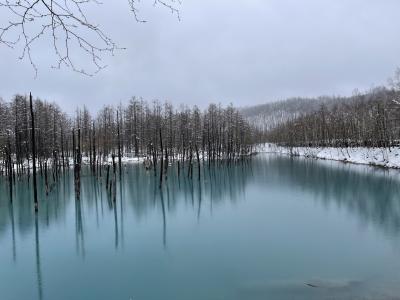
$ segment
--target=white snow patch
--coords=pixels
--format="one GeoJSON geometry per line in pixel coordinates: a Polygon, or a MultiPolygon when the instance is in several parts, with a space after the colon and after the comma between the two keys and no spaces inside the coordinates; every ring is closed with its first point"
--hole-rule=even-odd
{"type": "Polygon", "coordinates": [[[275,153],[308,157],[312,158],[332,160],[360,164],[378,166],[388,168],[400,168],[400,147],[393,147],[389,150],[388,148],[372,148],[362,147],[346,148],[324,147],[295,147],[291,148],[278,146],[274,144],[267,143],[265,144],[261,144],[256,147],[256,152],[263,153],[275,153]]]}

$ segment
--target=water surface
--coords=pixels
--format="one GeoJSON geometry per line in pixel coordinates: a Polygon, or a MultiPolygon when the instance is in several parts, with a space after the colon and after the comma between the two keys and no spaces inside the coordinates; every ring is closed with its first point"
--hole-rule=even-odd
{"type": "Polygon", "coordinates": [[[26,180],[17,183],[12,203],[7,195],[8,189],[5,182],[0,182],[0,299],[97,299],[145,300],[160,299],[251,299],[400,299],[400,179],[398,171],[386,171],[370,167],[273,155],[258,155],[250,163],[202,168],[200,182],[195,169],[193,180],[188,180],[186,171],[178,176],[175,168],[171,166],[166,183],[160,192],[157,178],[141,166],[125,166],[122,180],[118,182],[116,202],[108,196],[103,178],[96,179],[83,170],[81,200],[75,201],[72,173],[65,175],[54,187],[47,198],[41,188],[39,214],[35,217],[31,192],[26,180]]]}

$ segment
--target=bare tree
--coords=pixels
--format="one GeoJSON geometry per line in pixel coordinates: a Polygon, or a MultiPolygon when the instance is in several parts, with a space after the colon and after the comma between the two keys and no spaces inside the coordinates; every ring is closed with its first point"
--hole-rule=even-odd
{"type": "MultiPolygon", "coordinates": [[[[37,67],[32,56],[34,45],[39,39],[48,38],[56,56],[56,61],[53,67],[58,68],[65,66],[76,72],[87,75],[93,75],[105,67],[102,61],[102,55],[106,53],[113,54],[116,50],[121,49],[108,34],[103,31],[100,26],[88,18],[87,11],[95,5],[100,5],[100,1],[94,0],[0,0],[0,10],[7,15],[5,25],[0,24],[0,43],[12,48],[22,43],[22,52],[19,59],[27,58],[37,75],[37,67]],[[73,55],[74,50],[79,50],[80,55],[84,54],[90,60],[94,67],[93,72],[79,66],[73,55]]],[[[164,6],[179,17],[179,12],[176,6],[180,0],[153,0],[154,4],[164,6]]],[[[138,13],[138,0],[128,0],[128,6],[132,12],[136,21],[143,22],[138,13]]]]}
{"type": "MultiPolygon", "coordinates": [[[[392,88],[393,89],[397,92],[399,92],[400,90],[400,68],[397,68],[393,76],[394,77],[389,78],[389,84],[392,88]]],[[[400,97],[398,96],[393,99],[392,98],[393,103],[400,106],[400,97]]]]}

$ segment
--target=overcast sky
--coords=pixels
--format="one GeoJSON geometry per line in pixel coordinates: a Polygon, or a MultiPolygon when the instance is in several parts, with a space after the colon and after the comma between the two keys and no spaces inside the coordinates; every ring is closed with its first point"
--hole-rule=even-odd
{"type": "MultiPolygon", "coordinates": [[[[103,5],[91,11],[90,19],[99,24],[119,45],[128,49],[116,53],[114,57],[105,57],[107,68],[92,78],[75,73],[68,69],[54,70],[49,67],[55,61],[49,61],[51,46],[39,42],[34,49],[34,59],[39,68],[38,78],[34,79],[34,72],[28,61],[18,59],[20,53],[0,45],[0,98],[9,99],[16,93],[27,93],[31,91],[37,96],[55,102],[68,111],[73,111],[75,106],[85,104],[92,110],[97,110],[105,104],[125,102],[132,96],[140,96],[148,100],[168,100],[176,104],[184,103],[204,106],[210,102],[233,103],[240,106],[269,102],[293,96],[312,96],[337,94],[348,95],[356,88],[363,90],[386,83],[388,78],[400,64],[400,1],[396,0],[199,0],[183,0],[180,6],[181,22],[164,8],[141,7],[141,14],[148,22],[144,24],[137,24],[129,11],[128,0],[103,1],[103,5]]],[[[0,23],[6,17],[0,8],[0,23]]],[[[149,3],[153,0],[141,0],[149,3]]]]}

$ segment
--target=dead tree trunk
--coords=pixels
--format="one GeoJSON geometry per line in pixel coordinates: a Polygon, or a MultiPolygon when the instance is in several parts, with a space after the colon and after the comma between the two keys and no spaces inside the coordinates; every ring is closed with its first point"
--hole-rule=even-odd
{"type": "Polygon", "coordinates": [[[80,129],[78,129],[77,143],[77,147],[75,149],[75,135],[73,130],[73,136],[74,156],[74,174],[75,192],[76,200],[80,200],[80,181],[81,161],[81,154],[80,135],[80,129]]]}
{"type": "Polygon", "coordinates": [[[32,95],[30,92],[30,108],[32,133],[31,137],[32,151],[33,174],[33,182],[34,198],[34,202],[35,212],[39,211],[38,210],[38,206],[37,187],[36,166],[36,153],[35,132],[35,126],[34,119],[33,106],[32,95]]]}
{"type": "Polygon", "coordinates": [[[198,170],[198,179],[200,182],[201,174],[201,168],[200,161],[199,152],[197,144],[195,144],[196,156],[197,156],[198,170]]]}
{"type": "Polygon", "coordinates": [[[96,135],[95,122],[93,122],[93,146],[92,144],[93,150],[92,148],[93,154],[93,163],[92,170],[93,174],[96,174],[96,164],[97,160],[96,149],[96,135]]]}
{"type": "Polygon", "coordinates": [[[11,203],[13,198],[12,192],[13,178],[13,166],[11,152],[11,147],[10,134],[8,131],[7,136],[7,166],[8,172],[9,190],[10,197],[11,203]]]}
{"type": "Polygon", "coordinates": [[[121,153],[121,147],[120,130],[120,122],[118,110],[117,111],[117,127],[118,145],[118,156],[119,172],[120,180],[121,178],[122,174],[122,170],[121,153]]]}
{"type": "Polygon", "coordinates": [[[160,177],[159,188],[163,187],[162,186],[163,169],[163,146],[162,137],[162,133],[161,126],[159,130],[160,143],[161,153],[160,170],[160,177]]]}

